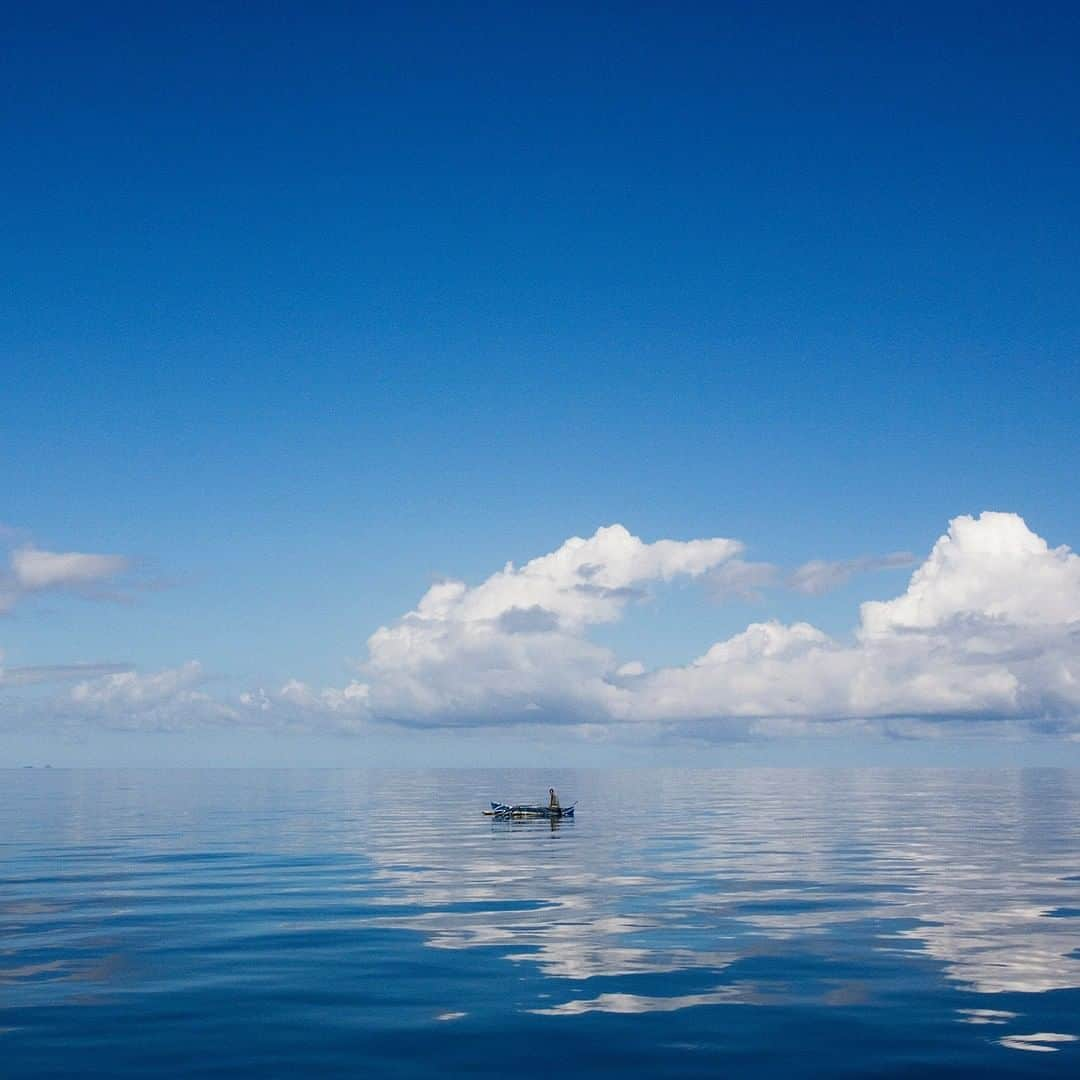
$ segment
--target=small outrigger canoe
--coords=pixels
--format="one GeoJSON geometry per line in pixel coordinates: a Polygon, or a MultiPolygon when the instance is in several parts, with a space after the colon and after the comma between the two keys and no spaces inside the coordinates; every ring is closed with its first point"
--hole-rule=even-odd
{"type": "Polygon", "coordinates": [[[565,807],[553,809],[547,806],[537,805],[513,805],[500,803],[492,801],[490,810],[482,811],[487,816],[492,816],[498,818],[543,818],[547,819],[570,818],[574,817],[575,804],[565,807]]]}

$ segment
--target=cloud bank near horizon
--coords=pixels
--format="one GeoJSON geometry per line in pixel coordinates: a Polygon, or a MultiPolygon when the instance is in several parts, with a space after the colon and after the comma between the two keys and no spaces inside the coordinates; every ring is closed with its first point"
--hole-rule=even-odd
{"type": "MultiPolygon", "coordinates": [[[[369,636],[366,659],[348,686],[320,690],[294,679],[276,690],[255,689],[230,702],[217,701],[199,688],[206,677],[197,663],[158,673],[115,672],[77,683],[58,703],[61,713],[108,725],[170,727],[192,720],[362,732],[372,724],[395,724],[418,729],[559,725],[637,739],[672,733],[726,739],[837,731],[873,731],[913,738],[951,731],[1043,732],[1080,738],[1080,558],[1066,547],[1052,548],[1014,513],[956,517],[912,576],[905,592],[891,600],[864,602],[851,638],[841,641],[808,623],[756,622],[682,665],[650,669],[588,639],[590,627],[616,621],[655,585],[680,579],[700,582],[707,589],[747,596],[780,580],[765,564],[741,562],[742,543],[722,538],[646,543],[619,524],[606,527],[517,567],[509,564],[476,586],[452,579],[431,586],[413,610],[369,636]]],[[[807,563],[787,579],[788,586],[813,595],[857,573],[907,563],[911,556],[902,553],[841,563],[807,563]]]]}
{"type": "MultiPolygon", "coordinates": [[[[756,622],[682,666],[648,669],[638,660],[623,661],[585,636],[590,623],[615,620],[643,587],[681,574],[761,585],[763,572],[747,572],[735,540],[644,543],[619,525],[603,529],[587,540],[576,539],[517,570],[510,566],[472,589],[457,581],[433,586],[414,609],[393,625],[381,628],[368,640],[368,658],[347,697],[329,697],[292,684],[289,698],[329,712],[342,711],[421,727],[534,722],[683,727],[717,738],[800,732],[840,722],[907,734],[928,734],[946,722],[1023,722],[1028,728],[1072,733],[1080,709],[1080,558],[1064,547],[1051,548],[1016,514],[988,512],[954,519],[896,599],[863,603],[852,641],[840,642],[808,623],[756,622]]],[[[832,580],[875,567],[907,563],[910,555],[842,564],[815,563],[799,580],[807,592],[815,574],[832,580]]],[[[282,700],[282,694],[262,699],[268,709],[282,700]]]]}

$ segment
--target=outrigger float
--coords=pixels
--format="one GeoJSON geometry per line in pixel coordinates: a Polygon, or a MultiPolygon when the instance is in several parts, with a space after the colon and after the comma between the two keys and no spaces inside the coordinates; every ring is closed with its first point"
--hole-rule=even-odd
{"type": "Polygon", "coordinates": [[[521,818],[539,818],[548,819],[573,818],[576,803],[566,807],[553,808],[540,805],[515,805],[499,803],[492,801],[490,810],[483,810],[484,815],[502,819],[521,818]]]}

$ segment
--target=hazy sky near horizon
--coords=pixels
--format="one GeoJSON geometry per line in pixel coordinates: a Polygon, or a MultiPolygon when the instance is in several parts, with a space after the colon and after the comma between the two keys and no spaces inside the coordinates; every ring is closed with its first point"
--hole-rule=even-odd
{"type": "Polygon", "coordinates": [[[792,745],[914,739],[921,760],[958,760],[981,740],[1034,741],[1075,757],[1080,713],[1080,562],[1078,452],[1080,16],[1075,6],[763,5],[282,5],[271,11],[195,4],[179,9],[107,4],[15,10],[5,25],[0,340],[0,762],[197,760],[208,739],[225,762],[323,761],[484,759],[493,745],[586,762],[751,741],[760,760],[782,760],[792,745]]]}

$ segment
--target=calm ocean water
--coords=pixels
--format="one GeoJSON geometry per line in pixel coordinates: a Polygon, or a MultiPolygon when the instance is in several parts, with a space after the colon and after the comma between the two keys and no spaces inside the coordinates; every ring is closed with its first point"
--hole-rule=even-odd
{"type": "Polygon", "coordinates": [[[57,1075],[468,1075],[524,1077],[691,1076],[1080,1075],[1080,773],[1065,771],[447,771],[443,772],[275,771],[134,772],[14,770],[0,773],[0,1073],[6,1077],[57,1075]],[[479,813],[489,799],[539,800],[551,783],[580,808],[575,822],[494,822],[479,813]]]}

